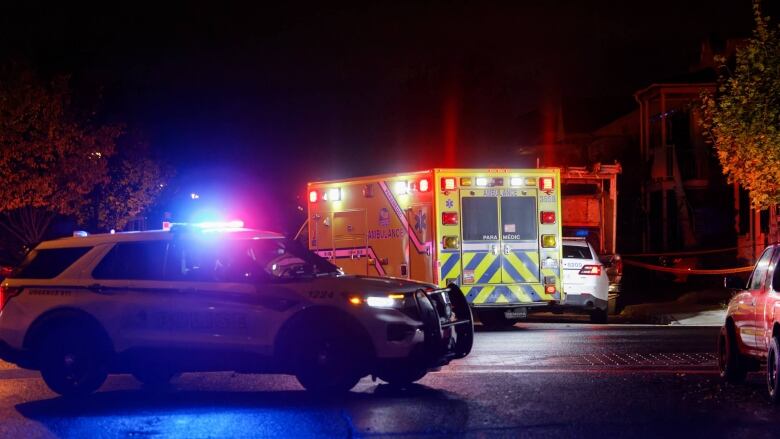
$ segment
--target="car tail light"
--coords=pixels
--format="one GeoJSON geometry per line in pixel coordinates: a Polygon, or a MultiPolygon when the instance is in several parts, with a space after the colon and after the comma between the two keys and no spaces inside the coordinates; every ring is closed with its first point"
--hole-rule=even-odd
{"type": "Polygon", "coordinates": [[[13,267],[7,266],[0,266],[0,279],[7,278],[11,277],[13,273],[13,267]]]}
{"type": "Polygon", "coordinates": [[[430,188],[430,183],[428,179],[421,179],[418,183],[418,188],[420,192],[428,192],[430,188]]]}
{"type": "Polygon", "coordinates": [[[442,191],[445,191],[452,190],[456,189],[456,179],[454,178],[442,178],[441,181],[441,187],[442,191]]]}
{"type": "Polygon", "coordinates": [[[540,212],[540,220],[541,224],[554,224],[556,220],[556,217],[555,212],[540,212]]]}
{"type": "Polygon", "coordinates": [[[312,203],[314,203],[318,201],[318,192],[313,190],[309,192],[309,201],[312,203]]]}
{"type": "Polygon", "coordinates": [[[458,213],[456,212],[442,212],[442,224],[445,225],[457,225],[458,223],[458,213]]]}
{"type": "Polygon", "coordinates": [[[602,266],[600,265],[584,265],[579,272],[580,275],[601,275],[602,270],[602,266]]]}
{"type": "Polygon", "coordinates": [[[554,188],[554,181],[553,177],[541,177],[539,180],[539,189],[542,191],[547,192],[551,192],[554,188]]]}
{"type": "Polygon", "coordinates": [[[4,286],[6,287],[0,286],[0,311],[3,309],[10,299],[17,296],[22,292],[22,288],[4,286]]]}

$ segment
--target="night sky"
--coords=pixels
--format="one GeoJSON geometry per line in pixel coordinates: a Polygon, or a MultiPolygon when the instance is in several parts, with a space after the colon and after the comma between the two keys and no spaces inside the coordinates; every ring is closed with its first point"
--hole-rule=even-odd
{"type": "Polygon", "coordinates": [[[490,5],[483,2],[386,2],[368,5],[312,5],[297,2],[256,6],[188,3],[177,6],[143,5],[134,2],[86,8],[63,2],[50,7],[0,6],[0,62],[23,60],[44,74],[71,72],[76,89],[102,92],[105,119],[122,122],[148,140],[154,150],[178,171],[174,184],[182,193],[201,192],[203,202],[219,200],[220,209],[255,217],[251,224],[278,228],[295,215],[296,195],[303,194],[306,181],[418,169],[428,166],[532,166],[513,152],[529,138],[518,128],[525,116],[547,101],[586,100],[606,116],[602,123],[633,109],[632,93],[642,87],[689,70],[704,39],[748,36],[752,25],[750,0],[625,2],[600,0],[584,2],[510,2],[490,5]]]}

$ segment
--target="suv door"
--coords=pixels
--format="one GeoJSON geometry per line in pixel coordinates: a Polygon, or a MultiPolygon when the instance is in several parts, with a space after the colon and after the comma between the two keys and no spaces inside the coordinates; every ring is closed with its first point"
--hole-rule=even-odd
{"type": "Polygon", "coordinates": [[[738,306],[737,310],[732,315],[742,342],[750,349],[761,349],[759,339],[763,336],[756,321],[756,312],[758,299],[763,296],[767,281],[769,268],[773,253],[774,248],[770,247],[763,252],[756,265],[748,281],[746,290],[739,294],[736,298],[738,306]]]}

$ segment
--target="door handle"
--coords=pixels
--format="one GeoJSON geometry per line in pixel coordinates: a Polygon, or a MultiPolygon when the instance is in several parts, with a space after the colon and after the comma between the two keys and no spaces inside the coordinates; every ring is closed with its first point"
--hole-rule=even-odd
{"type": "Polygon", "coordinates": [[[490,251],[493,255],[497,255],[499,254],[499,250],[497,245],[494,244],[490,246],[490,251]]]}
{"type": "Polygon", "coordinates": [[[511,251],[509,245],[504,245],[503,250],[504,255],[509,255],[511,251]]]}

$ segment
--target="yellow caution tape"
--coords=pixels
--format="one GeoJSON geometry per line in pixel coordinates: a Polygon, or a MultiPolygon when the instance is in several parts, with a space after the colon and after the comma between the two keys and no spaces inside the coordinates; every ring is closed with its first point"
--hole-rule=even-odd
{"type": "Polygon", "coordinates": [[[752,271],[754,266],[722,269],[702,269],[676,268],[666,267],[629,260],[623,259],[623,263],[633,266],[655,271],[679,274],[702,275],[713,275],[734,274],[752,271]]]}

